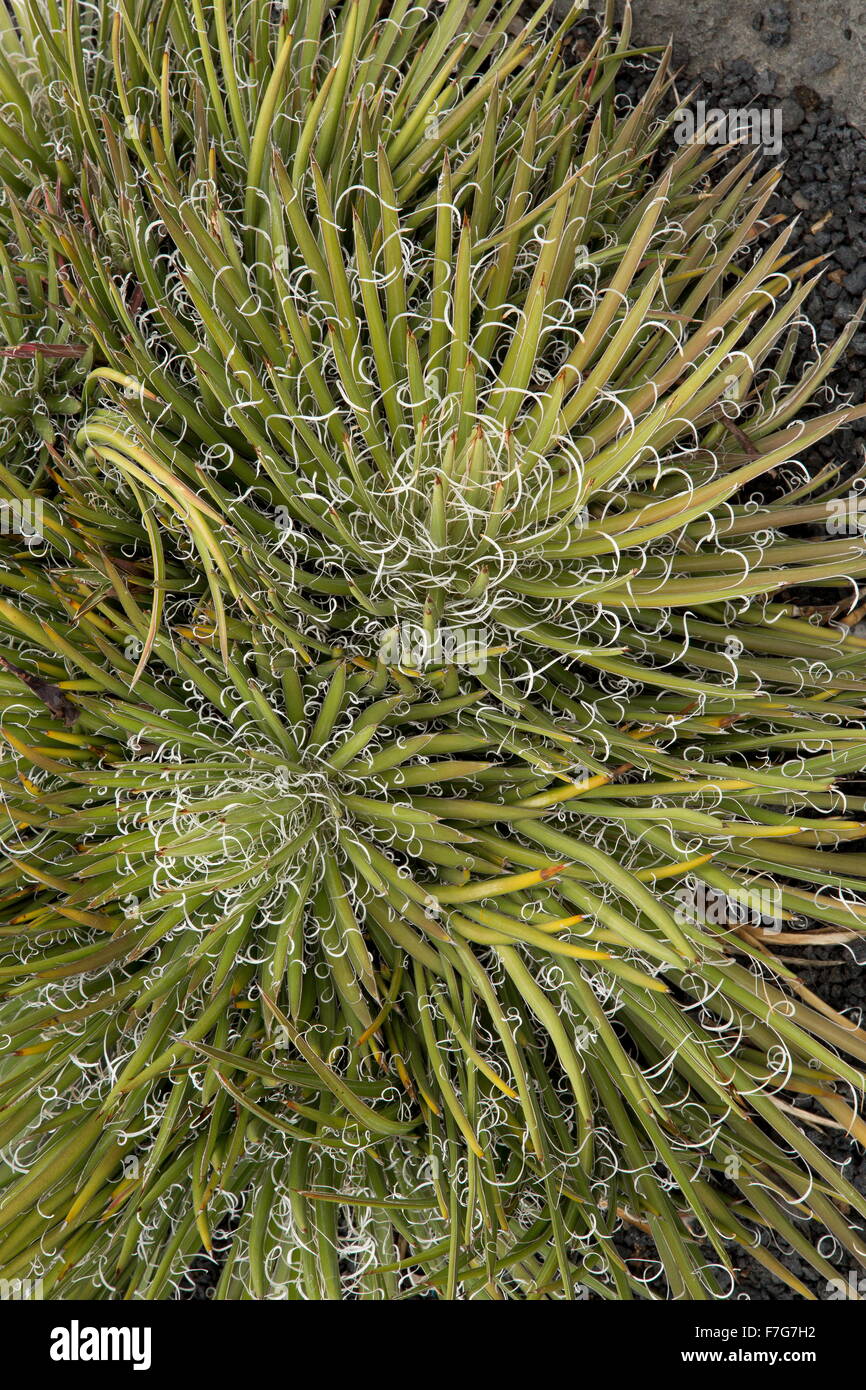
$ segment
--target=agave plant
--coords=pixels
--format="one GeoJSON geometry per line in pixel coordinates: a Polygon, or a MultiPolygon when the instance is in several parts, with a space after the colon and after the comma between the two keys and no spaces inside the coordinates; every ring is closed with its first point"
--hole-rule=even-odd
{"type": "Polygon", "coordinates": [[[866,557],[861,538],[817,532],[850,481],[806,467],[805,451],[864,408],[811,409],[857,324],[792,381],[795,346],[816,266],[795,266],[765,212],[779,175],[696,142],[669,153],[670,53],[662,53],[644,98],[621,114],[615,76],[630,50],[629,18],[579,59],[543,4],[521,28],[517,5],[293,0],[285,6],[141,0],[114,6],[13,0],[0,47],[7,321],[26,292],[45,344],[69,349],[65,398],[46,393],[40,472],[0,468],[9,501],[41,500],[41,544],[6,537],[0,684],[4,837],[0,1094],[0,1271],[40,1278],[49,1297],[170,1297],[204,1256],[217,1266],[219,1298],[514,1298],[714,1298],[730,1293],[739,1245],[804,1298],[812,1293],[779,1257],[790,1247],[827,1280],[840,1260],[866,1262],[866,1202],[812,1136],[828,1125],[861,1141],[866,1034],[807,990],[786,947],[846,944],[863,930],[863,798],[846,788],[865,765],[866,642],[851,633],[866,557]],[[654,1242],[657,1270],[629,1259],[629,1229],[654,1242]]]}
{"type": "Polygon", "coordinates": [[[25,484],[28,497],[38,496],[58,440],[80,408],[81,389],[93,362],[93,348],[70,340],[71,325],[61,314],[58,269],[50,253],[46,263],[42,246],[38,254],[38,270],[32,264],[35,248],[23,223],[12,221],[12,233],[0,239],[0,277],[4,283],[0,311],[0,421],[4,468],[25,484]]]}

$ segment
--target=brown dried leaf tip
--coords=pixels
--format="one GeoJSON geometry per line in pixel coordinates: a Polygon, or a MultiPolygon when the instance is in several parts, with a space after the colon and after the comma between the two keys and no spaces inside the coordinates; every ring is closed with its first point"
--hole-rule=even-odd
{"type": "Polygon", "coordinates": [[[47,707],[52,714],[71,728],[79,717],[79,707],[69,699],[59,687],[49,682],[44,681],[16,665],[0,654],[0,666],[20,679],[47,707]]]}

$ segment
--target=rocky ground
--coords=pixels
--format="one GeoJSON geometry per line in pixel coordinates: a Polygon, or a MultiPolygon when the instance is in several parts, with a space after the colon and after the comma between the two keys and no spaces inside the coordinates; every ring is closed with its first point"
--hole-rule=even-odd
{"type": "MultiPolygon", "coordinates": [[[[865,132],[864,75],[866,68],[866,0],[726,0],[632,0],[635,36],[640,43],[654,44],[674,37],[676,57],[691,79],[699,76],[706,67],[746,60],[759,72],[772,69],[787,92],[802,83],[814,90],[822,100],[833,99],[836,109],[865,132]]],[[[589,11],[604,12],[604,0],[586,0],[589,11]]],[[[571,0],[555,0],[561,13],[567,9],[571,0]]],[[[617,13],[621,14],[626,0],[617,0],[617,13]]]]}

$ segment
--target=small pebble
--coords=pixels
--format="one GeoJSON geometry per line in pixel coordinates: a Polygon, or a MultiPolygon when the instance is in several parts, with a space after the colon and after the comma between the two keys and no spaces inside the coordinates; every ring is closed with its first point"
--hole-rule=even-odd
{"type": "Polygon", "coordinates": [[[804,70],[807,76],[817,77],[830,71],[837,66],[840,60],[838,56],[823,50],[815,54],[807,60],[804,70]]]}
{"type": "Polygon", "coordinates": [[[781,104],[783,132],[787,134],[798,130],[803,124],[805,117],[805,113],[802,107],[793,97],[789,97],[781,104]]]}

